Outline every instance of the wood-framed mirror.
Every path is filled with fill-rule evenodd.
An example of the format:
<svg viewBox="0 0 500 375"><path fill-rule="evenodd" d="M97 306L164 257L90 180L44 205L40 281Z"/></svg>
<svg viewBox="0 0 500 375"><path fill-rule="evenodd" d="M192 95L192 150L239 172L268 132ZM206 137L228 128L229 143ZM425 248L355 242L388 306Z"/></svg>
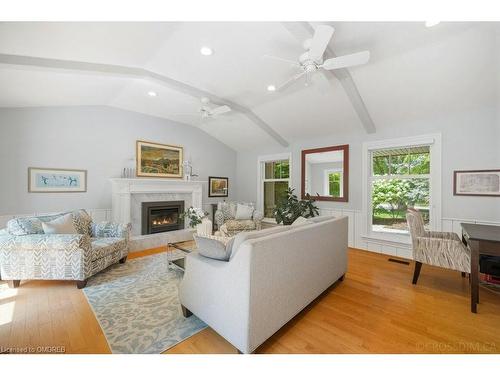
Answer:
<svg viewBox="0 0 500 375"><path fill-rule="evenodd" d="M348 202L349 162L349 145L340 145L327 147L303 150L302 151L301 178L301 190L303 200L308 193L312 199L319 201L329 201Z"/></svg>

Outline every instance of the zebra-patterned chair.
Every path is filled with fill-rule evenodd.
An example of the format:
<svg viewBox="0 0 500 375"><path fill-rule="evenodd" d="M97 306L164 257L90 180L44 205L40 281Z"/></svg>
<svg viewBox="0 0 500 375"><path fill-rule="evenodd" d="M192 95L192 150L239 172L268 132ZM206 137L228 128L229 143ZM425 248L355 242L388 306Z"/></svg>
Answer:
<svg viewBox="0 0 500 375"><path fill-rule="evenodd" d="M41 223L53 220L68 213L63 213L45 216L16 218L9 221L6 229L0 230L0 276L2 280L8 280L11 287L18 287L21 280L39 279L44 280L76 280L78 288L84 288L89 277L117 262L124 263L127 257L130 225L119 224L107 222L93 223L91 218L85 210L72 211L73 224L78 234L45 234Z"/></svg>
<svg viewBox="0 0 500 375"><path fill-rule="evenodd" d="M415 261L415 267L413 279L413 284L417 283L422 264L426 264L458 271L462 272L464 278L466 273L470 273L470 251L461 241L458 235L452 232L444 232L426 231L424 227L424 221L420 212L413 209L408 209L406 215L407 222L409 227L412 243L413 258Z"/></svg>

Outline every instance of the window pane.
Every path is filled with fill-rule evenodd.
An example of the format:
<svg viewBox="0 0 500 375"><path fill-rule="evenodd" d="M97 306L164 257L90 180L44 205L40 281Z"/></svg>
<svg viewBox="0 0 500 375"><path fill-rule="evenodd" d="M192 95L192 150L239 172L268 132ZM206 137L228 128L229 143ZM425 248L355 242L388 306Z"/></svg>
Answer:
<svg viewBox="0 0 500 375"><path fill-rule="evenodd" d="M390 158L390 167L391 173L389 174L403 175L407 175L409 172L409 154L405 154L407 155L391 155Z"/></svg>
<svg viewBox="0 0 500 375"><path fill-rule="evenodd" d="M273 179L274 177L274 162L266 162L265 165L265 179Z"/></svg>
<svg viewBox="0 0 500 375"><path fill-rule="evenodd" d="M329 195L333 197L340 197L340 173L336 172L337 173L330 173L329 176Z"/></svg>
<svg viewBox="0 0 500 375"><path fill-rule="evenodd" d="M282 179L289 178L289 160L285 160L281 161L265 162L265 179Z"/></svg>
<svg viewBox="0 0 500 375"><path fill-rule="evenodd" d="M264 216L267 218L273 218L274 216L273 211L280 200L285 199L288 187L288 181L279 181L277 182L264 182Z"/></svg>
<svg viewBox="0 0 500 375"><path fill-rule="evenodd" d="M401 233L409 232L406 222L406 208L413 207L419 209L422 213L424 218L425 224L429 225L429 213L430 209L429 202L429 180L425 178L416 178L408 180L401 179L377 180L373 182L372 189L372 205L373 209L372 218L372 230L377 231Z"/></svg>
<svg viewBox="0 0 500 375"><path fill-rule="evenodd" d="M421 153L417 154L411 154L410 157L410 174L429 174L430 172L430 154L428 153Z"/></svg>
<svg viewBox="0 0 500 375"><path fill-rule="evenodd" d="M373 175L388 175L389 173L389 156L374 156L373 159Z"/></svg>

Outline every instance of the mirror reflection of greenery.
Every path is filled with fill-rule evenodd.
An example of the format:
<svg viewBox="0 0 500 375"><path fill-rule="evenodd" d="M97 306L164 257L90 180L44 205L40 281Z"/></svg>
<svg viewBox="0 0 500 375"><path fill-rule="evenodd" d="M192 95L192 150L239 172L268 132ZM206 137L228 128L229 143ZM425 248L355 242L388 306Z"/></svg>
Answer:
<svg viewBox="0 0 500 375"><path fill-rule="evenodd" d="M340 186L341 176L340 172L331 172L333 173L329 173L329 195L333 197L340 197Z"/></svg>

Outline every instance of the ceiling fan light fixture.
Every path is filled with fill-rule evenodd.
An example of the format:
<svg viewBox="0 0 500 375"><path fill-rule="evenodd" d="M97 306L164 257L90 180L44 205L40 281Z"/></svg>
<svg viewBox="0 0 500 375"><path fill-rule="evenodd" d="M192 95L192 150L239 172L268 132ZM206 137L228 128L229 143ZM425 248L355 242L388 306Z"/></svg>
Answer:
<svg viewBox="0 0 500 375"><path fill-rule="evenodd" d="M205 56L209 56L213 54L213 50L210 47L205 46L201 47L200 52L200 53Z"/></svg>
<svg viewBox="0 0 500 375"><path fill-rule="evenodd" d="M276 91L276 89L275 85L268 85L267 88L268 91L272 92Z"/></svg>
<svg viewBox="0 0 500 375"><path fill-rule="evenodd" d="M439 21L432 20L430 21L425 21L425 26L429 28L437 25L441 22Z"/></svg>
<svg viewBox="0 0 500 375"><path fill-rule="evenodd" d="M156 97L159 95L154 91L149 91L147 92L148 96L152 97Z"/></svg>

